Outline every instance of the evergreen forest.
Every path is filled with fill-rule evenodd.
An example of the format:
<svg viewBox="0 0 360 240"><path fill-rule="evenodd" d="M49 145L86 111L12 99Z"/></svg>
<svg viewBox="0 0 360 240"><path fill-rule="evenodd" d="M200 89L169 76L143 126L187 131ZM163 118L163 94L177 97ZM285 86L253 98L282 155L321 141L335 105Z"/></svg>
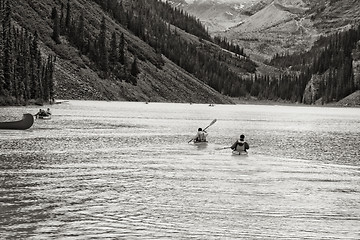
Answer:
<svg viewBox="0 0 360 240"><path fill-rule="evenodd" d="M12 12L10 2L5 0L0 0L0 31L1 35L0 40L0 105L11 105L28 104L30 100L35 100L41 103L44 101L48 102L52 100L54 96L54 92L55 88L53 78L54 66L56 59L53 55L44 56L41 54L38 43L39 37L37 32L31 33L24 29L13 25L11 19Z"/></svg>
<svg viewBox="0 0 360 240"><path fill-rule="evenodd" d="M314 96L309 101L303 103L312 104L319 100L323 104L338 101L352 93L360 89L360 83L354 78L353 59L354 54L360 50L359 39L360 41L360 25L347 30L329 35L329 36L321 36L309 52L294 54L290 55L286 54L281 56L277 55L268 63L280 69L290 69L291 74L284 75L280 76L279 85L274 83L269 92L277 92L282 99L290 99L295 100L294 96L295 92L303 92L307 83L315 76L321 76L319 81L313 84L318 85L318 90ZM294 88L288 88L294 90L291 94L281 91L284 85L290 85ZM271 86L271 82L264 81L266 85ZM281 83L282 79L286 79L286 81ZM264 97L269 98L269 94ZM283 96L281 92L286 93ZM262 79L267 78L262 76Z"/></svg>

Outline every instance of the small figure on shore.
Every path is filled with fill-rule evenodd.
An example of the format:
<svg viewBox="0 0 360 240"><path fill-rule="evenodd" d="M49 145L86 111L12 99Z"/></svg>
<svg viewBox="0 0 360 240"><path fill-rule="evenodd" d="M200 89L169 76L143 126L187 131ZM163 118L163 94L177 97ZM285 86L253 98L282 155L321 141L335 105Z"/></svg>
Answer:
<svg viewBox="0 0 360 240"><path fill-rule="evenodd" d="M198 128L198 131L196 135L193 139L193 140L195 143L198 142L207 142L206 138L208 134L205 130L202 130L202 128Z"/></svg>
<svg viewBox="0 0 360 240"><path fill-rule="evenodd" d="M247 149L249 149L249 145L244 139L245 137L242 133L240 136L240 139L233 143L233 144L230 148L234 151L240 152L238 153L241 154L241 152L247 152Z"/></svg>

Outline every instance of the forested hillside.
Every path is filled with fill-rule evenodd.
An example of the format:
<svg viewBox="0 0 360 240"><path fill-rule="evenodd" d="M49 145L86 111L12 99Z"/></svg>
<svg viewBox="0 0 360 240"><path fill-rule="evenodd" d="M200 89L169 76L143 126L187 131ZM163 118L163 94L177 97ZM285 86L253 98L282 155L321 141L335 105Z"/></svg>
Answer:
<svg viewBox="0 0 360 240"><path fill-rule="evenodd" d="M277 55L271 60L270 64L279 68L288 69L289 75L287 75L288 81L295 83L294 87L304 92L302 102L312 104L319 101L323 104L325 103L336 102L360 89L360 78L355 76L354 66L359 59L356 57L359 53L360 47L360 24L358 26L320 38L309 52L289 55ZM273 92L277 92L274 88Z"/></svg>
<svg viewBox="0 0 360 240"><path fill-rule="evenodd" d="M2 17L2 26L1 47L4 53L0 56L2 62L0 75L3 82L0 86L2 99L13 99L13 102L25 103L30 99L39 98L47 101L52 98L97 99L145 101L204 102L228 103L232 101L221 94L230 95L234 85L240 86L242 79L241 75L255 72L256 66L250 59L243 55L243 48L229 43L224 39L212 39L197 19L163 2L155 0L123 1L109 0L110 1L60 0L29 1L1 0ZM21 58L27 50L19 50L14 41L21 41L22 34L27 36L27 48L38 48L37 59ZM39 94L29 93L30 86L42 86L46 89L38 90ZM35 68L42 69L36 73L38 77L32 77L36 83L27 81ZM25 62L21 66L21 72L15 68L21 61ZM36 66L31 66L31 61L39 61ZM44 82L49 82L48 87Z"/></svg>
<svg viewBox="0 0 360 240"><path fill-rule="evenodd" d="M37 99L49 101L54 97L54 82L53 80L54 66L56 58L50 54L46 59L42 59L38 44L39 38L37 31L33 34L29 33L26 29L16 29L11 23L11 7L9 1L0 1L0 20L2 24L1 30L0 53L0 104L19 104L23 101L26 102L31 99Z"/></svg>

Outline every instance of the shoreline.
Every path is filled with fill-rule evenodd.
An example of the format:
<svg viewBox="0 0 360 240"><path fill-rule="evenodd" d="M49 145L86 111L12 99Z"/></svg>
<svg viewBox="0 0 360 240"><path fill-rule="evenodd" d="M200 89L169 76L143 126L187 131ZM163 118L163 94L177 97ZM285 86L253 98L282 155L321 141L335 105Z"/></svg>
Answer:
<svg viewBox="0 0 360 240"><path fill-rule="evenodd" d="M266 100L261 100L245 98L231 98L232 101L237 105L242 105L240 104L247 105L270 105L277 106L275 105L284 106L289 106L300 107L298 106L305 107L322 107L327 108L325 107L350 108L360 108L360 103L339 103L339 102L324 104L306 104L295 102L284 101Z"/></svg>
<svg viewBox="0 0 360 240"><path fill-rule="evenodd" d="M341 102L332 103L324 104L325 105L317 104L306 104L295 102L286 101L280 100L282 101L270 100L260 100L253 98L248 98L228 97L233 102L232 104L220 103L210 103L213 105L267 105L278 106L311 107L326 107L349 108L360 108L360 103L354 102L341 103ZM112 101L106 100L101 100L79 99L60 99L52 103L44 102L40 104L31 100L28 104L8 105L0 105L0 108L13 107L20 107L39 106L37 107L51 106L68 102L73 100L76 101L98 101L117 102L116 100ZM151 103L182 103L180 102L154 101ZM200 103L192 102L188 104L208 104L206 103ZM142 101L120 101L123 102L144 102ZM145 101L146 105L150 102ZM183 102L184 104L189 103L187 102Z"/></svg>

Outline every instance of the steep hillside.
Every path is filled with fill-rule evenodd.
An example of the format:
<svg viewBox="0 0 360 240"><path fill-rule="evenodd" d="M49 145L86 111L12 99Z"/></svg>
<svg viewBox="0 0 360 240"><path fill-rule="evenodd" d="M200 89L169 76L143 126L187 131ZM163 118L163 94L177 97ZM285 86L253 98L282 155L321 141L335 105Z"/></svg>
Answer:
<svg viewBox="0 0 360 240"><path fill-rule="evenodd" d="M54 75L56 87L56 98L75 99L127 100L136 101L154 101L231 103L231 100L213 89L158 52L123 26L117 22L94 1L81 0L70 1L72 18L77 20L83 13L86 29L92 39L96 39L100 33L101 21L105 15L107 33L106 37L109 46L112 33L118 35L124 34L126 45L125 53L129 68L136 57L139 73L136 78L136 84L111 76L104 78L100 70L95 67L93 62L88 56L83 54L74 45L69 42L69 38L65 35L60 36L61 43L57 45L51 37L53 30L53 23L51 17L52 8L56 7L60 13L61 2L66 7L67 1L44 0L40 1L11 0L13 22L15 26L26 29L31 33L38 32L40 39L40 47L43 56L50 55L57 56ZM205 45L206 41L200 42L196 37L198 44ZM222 51L219 47L217 51Z"/></svg>
<svg viewBox="0 0 360 240"><path fill-rule="evenodd" d="M314 25L320 32L325 34L340 30L347 27L351 24L354 25L358 24L360 19L360 1L356 0L304 0L309 6L309 11L308 9L307 14L311 19L314 23Z"/></svg>
<svg viewBox="0 0 360 240"><path fill-rule="evenodd" d="M288 1L282 0L284 1L275 0L261 9L249 17L243 22L237 26L230 29L222 34L232 40L246 49L250 49L248 53L249 54L260 61L263 61L270 58L277 53L292 52L308 50L317 38L318 32L309 19L304 17L304 15L307 9L305 3L300 0Z"/></svg>

